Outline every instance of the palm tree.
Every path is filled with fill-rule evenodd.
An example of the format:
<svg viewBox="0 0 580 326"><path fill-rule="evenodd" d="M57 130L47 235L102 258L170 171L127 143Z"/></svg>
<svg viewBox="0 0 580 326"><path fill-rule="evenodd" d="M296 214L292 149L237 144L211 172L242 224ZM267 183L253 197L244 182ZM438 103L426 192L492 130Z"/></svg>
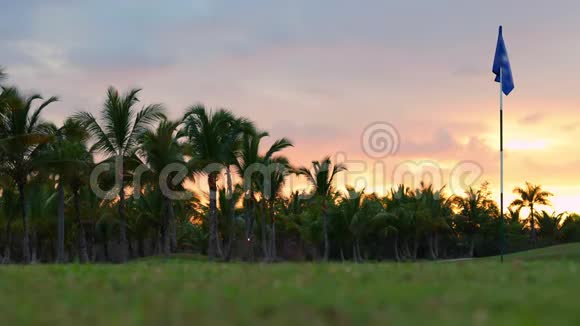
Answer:
<svg viewBox="0 0 580 326"><path fill-rule="evenodd" d="M374 226L381 236L393 238L392 246L393 244L393 254L396 261L400 261L402 258L399 247L401 234L404 234L404 223L407 219L405 214L406 212L403 208L398 205L396 206L387 205L386 210L376 215L373 219ZM385 198L386 203L391 200L389 196Z"/></svg>
<svg viewBox="0 0 580 326"><path fill-rule="evenodd" d="M245 234L248 256L253 258L254 239L253 224L255 217L257 201L255 195L255 191L257 187L258 175L254 173L260 170L255 168L260 164L260 145L262 138L269 136L266 132L260 132L254 130L244 134L238 148L238 154L234 163L238 173L238 176L242 179L244 195L244 204ZM262 248L264 256L267 256L265 244L265 227L262 228Z"/></svg>
<svg viewBox="0 0 580 326"><path fill-rule="evenodd" d="M47 215L52 216L57 212L58 208L57 194L54 193L55 183L47 176L43 174L39 174L28 182L27 189L27 209L30 223L31 259L31 263L37 263L39 255L42 251L39 240L39 234L45 233L54 234L52 231L57 228L53 219L46 219Z"/></svg>
<svg viewBox="0 0 580 326"><path fill-rule="evenodd" d="M508 206L508 211L505 215L506 219L508 220L510 224L515 224L520 223L520 219L521 207L516 207L510 206L509 208Z"/></svg>
<svg viewBox="0 0 580 326"><path fill-rule="evenodd" d="M530 225L530 238L533 244L534 242L535 244L536 236L534 213L534 206L539 205L550 205L549 197L554 195L547 191L543 190L540 185L535 185L527 181L525 187L516 187L513 191L519 198L514 200L510 205L510 206L518 208L527 207L530 209L529 221Z"/></svg>
<svg viewBox="0 0 580 326"><path fill-rule="evenodd" d="M402 195L402 197L396 197L401 199L402 201L401 205L404 210L405 223L407 224L408 232L406 232L407 238L405 245L405 254L413 260L416 260L418 255L422 237L430 231L430 219L429 212L422 200L421 189L413 190L402 186L399 190L403 190L403 194L397 192L397 196ZM412 244L410 249L408 246Z"/></svg>
<svg viewBox="0 0 580 326"><path fill-rule="evenodd" d="M422 218L423 216L422 224L427 241L429 255L431 259L437 259L439 255L439 238L441 233L449 231L451 229L447 222L448 218L452 215L452 198L449 198L444 195L444 187L439 190L434 190L432 185L426 185L421 182L421 189L417 190L417 193L420 194L420 204L423 211Z"/></svg>
<svg viewBox="0 0 580 326"><path fill-rule="evenodd" d="M155 240L155 246L154 253L166 255L169 253L169 245L160 233L165 231L163 229L164 218L160 218L160 216L164 217L166 213L164 197L160 189L145 189L138 198L134 197L129 198L127 202L127 209L129 218L128 230L133 234L133 238L137 239L137 254L141 257L145 256L145 240L148 236Z"/></svg>
<svg viewBox="0 0 580 326"><path fill-rule="evenodd" d="M562 223L559 230L560 240L563 242L575 242L580 241L580 215L574 213L569 215L568 215Z"/></svg>
<svg viewBox="0 0 580 326"><path fill-rule="evenodd" d="M210 198L208 215L209 225L208 260L214 260L218 255L222 256L221 246L218 240L217 217L217 183L220 172L232 163L232 158L241 136L251 123L245 120L237 119L230 111L221 109L214 112L206 110L203 105L194 105L188 109L184 117L184 132L189 141L186 152L191 158L192 166L200 173L207 174Z"/></svg>
<svg viewBox="0 0 580 326"><path fill-rule="evenodd" d="M223 231L223 234L228 234L228 241L224 249L224 259L227 261L231 260L232 246L237 233L239 219L236 216L237 209L236 208L236 204L240 202L243 196L243 189L240 185L236 185L231 191L226 188L219 188L218 193L218 215L223 223L218 223L218 229Z"/></svg>
<svg viewBox="0 0 580 326"><path fill-rule="evenodd" d="M561 223L565 218L565 213L561 213L557 214L556 212L550 213L544 210L535 215L535 219L537 220L539 232L538 233L539 237L548 240L555 240L559 237Z"/></svg>
<svg viewBox="0 0 580 326"><path fill-rule="evenodd" d="M109 87L107 94L107 98L101 112L101 118L100 122L89 112L79 112L75 116L88 131L95 142L90 151L98 151L108 155L106 161L111 165L115 164L115 174L119 197L118 214L120 222L119 238L121 247L120 260L124 263L128 258L128 247L126 231L125 206L125 191L126 181L130 176L130 165L137 163L136 153L139 143L139 137L145 132L147 127L165 117L163 105L155 104L145 106L140 111L136 108L139 98L140 89L132 89L122 96L115 88Z"/></svg>
<svg viewBox="0 0 580 326"><path fill-rule="evenodd" d="M41 96L37 94L26 96L22 95L17 88L3 88L1 96L0 113L0 156L2 160L0 164L0 174L10 176L17 185L19 196L19 202L24 229L23 242L23 257L25 264L30 262L30 250L29 221L26 206L27 201L25 191L28 178L33 171L33 163L40 145L49 141L50 137L48 124L44 123L40 116L43 110L52 103L57 101L57 97L52 97L40 104L37 108L33 110L33 104L38 100L42 100Z"/></svg>
<svg viewBox="0 0 580 326"><path fill-rule="evenodd" d="M322 215L323 225L324 247L324 260L327 262L330 250L330 245L328 235L328 224L326 210L326 202L334 191L333 183L336 175L341 172L346 170L346 166L342 164L336 163L333 165L329 156L328 156L319 161L312 161L312 168L302 167L296 170L296 174L305 176L310 184L314 187L315 196L319 198L322 202Z"/></svg>
<svg viewBox="0 0 580 326"><path fill-rule="evenodd" d="M363 201L364 189L360 191L356 191L353 187L347 186L346 188L347 192L341 195L340 199L339 210L340 217L341 217L350 234L353 244L353 258L355 262L361 261L362 259L360 252L360 238L362 231L360 213Z"/></svg>
<svg viewBox="0 0 580 326"><path fill-rule="evenodd" d="M88 184L85 184L86 178L81 178L83 182L76 193L74 190L74 185L70 186L73 192L73 197L75 209L77 217L77 224L80 218L82 230L79 227L79 232L85 232L87 245L87 250L89 261L95 261L96 257L96 223L101 215L109 209L104 205L105 201L98 197ZM79 241L79 247L81 244Z"/></svg>
<svg viewBox="0 0 580 326"><path fill-rule="evenodd" d="M491 194L487 188L488 184L484 183L479 190L474 189L470 187L465 193L465 197L454 197L454 203L459 212L453 220L456 229L467 238L468 246L468 256L471 257L474 255L476 237L480 236L480 231L485 225L489 223L492 217L497 216L497 207L495 202L490 198Z"/></svg>
<svg viewBox="0 0 580 326"><path fill-rule="evenodd" d="M180 180L178 184L172 184L173 174L169 175L163 175L163 170L171 164L177 164L187 172L187 169L183 154L183 147L178 141L184 134L178 129L180 122L174 121L162 120L155 130L147 130L140 138L140 142L141 146L139 150L140 156L144 157L148 168L152 175L150 180L153 185L161 186L161 182L165 183L160 190L163 197L163 209L161 224L161 235L163 247L163 254L168 255L173 247L174 250L176 245L175 222L175 214L172 199L166 189L176 190L175 188L181 187L185 179Z"/></svg>
<svg viewBox="0 0 580 326"><path fill-rule="evenodd" d="M262 156L260 152L262 140L270 135L266 132L261 132L257 131L252 128L246 131L243 135L239 145L237 158L234 163L238 173L244 184L244 191L247 199L244 204L246 224L246 233L247 243L251 246L253 238L252 228L254 216L254 210L257 203L256 201L255 192L260 192L265 199L264 204L269 206L273 205L274 201L280 193L289 171L289 163L287 159L276 154L285 149L293 146L292 142L285 138L277 139L266 151ZM271 253L269 248L275 249L268 245L266 238L266 223L262 220L262 244L264 255L267 260L271 258ZM272 221L274 216L269 208L267 213Z"/></svg>
<svg viewBox="0 0 580 326"><path fill-rule="evenodd" d="M276 200L280 198L287 178L291 174L291 170L289 161L286 157L280 156L272 157L272 154L284 148L292 146L291 142L285 139L282 139L275 142L267 153L266 158L262 158L262 161L267 170L266 173L258 178L257 188L260 193L267 208L270 226L270 238L268 242L268 259L274 261L277 259L276 242L276 219L275 206Z"/></svg>
<svg viewBox="0 0 580 326"><path fill-rule="evenodd" d="M68 119L63 126L65 138L69 142L68 146L71 148L70 160L75 169L72 173L63 173L73 195L73 202L75 219L77 224L78 236L79 256L81 263L90 261L89 251L86 231L82 216L81 207L81 191L88 188L88 186L91 169L94 165L93 153L88 149L87 142L89 138L88 134L75 119Z"/></svg>
<svg viewBox="0 0 580 326"><path fill-rule="evenodd" d="M401 184L396 188L392 188L384 200L386 208L385 213L379 214L374 219L385 227L382 230L383 234L394 237L393 250L394 248L395 259L399 260L407 258L416 259L415 249L411 254L409 243L412 239L415 244L417 238L414 215L416 203L416 197L413 191Z"/></svg>
<svg viewBox="0 0 580 326"><path fill-rule="evenodd" d="M65 186L70 187L73 195L75 218L77 225L79 236L78 240L80 261L84 263L89 261L87 247L85 231L80 214L80 188L87 183L90 173L90 169L93 165L93 158L92 154L88 149L86 143L89 137L86 131L77 120L70 118L66 120L61 128L57 129L53 126L52 134L54 141L50 143L43 145L39 151L39 156L36 162L37 170L45 170L49 173L58 176L57 190L58 198L58 221L57 262L64 262L64 241L65 237L64 232L65 228L64 221L65 193Z"/></svg>

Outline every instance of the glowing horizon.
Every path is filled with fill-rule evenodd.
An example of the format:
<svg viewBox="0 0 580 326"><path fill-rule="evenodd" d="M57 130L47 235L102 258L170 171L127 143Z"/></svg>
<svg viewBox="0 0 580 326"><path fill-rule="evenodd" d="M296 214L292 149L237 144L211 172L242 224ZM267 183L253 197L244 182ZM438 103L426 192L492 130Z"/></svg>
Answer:
<svg viewBox="0 0 580 326"><path fill-rule="evenodd" d="M573 43L580 25L575 16L580 4L571 1L558 4L540 3L530 6L527 1L468 3L447 0L448 4L413 1L370 1L364 5L338 0L313 3L301 0L283 5L252 0L241 3L222 1L172 1L160 8L154 1L88 1L80 3L66 0L8 3L0 14L0 25L5 34L0 42L1 65L7 67L8 83L48 96L59 95L63 101L46 111L44 117L57 123L77 110L98 111L110 84L122 89L141 86L144 103L164 102L171 118L177 118L187 106L200 102L210 107L225 107L256 122L258 126L272 133L269 141L288 136L296 146L284 152L295 166L306 165L327 155L344 154L352 171L363 161L370 165L378 160L368 156L360 142L366 128L376 122L386 121L398 131L399 148L382 161L389 175L400 162L435 161L446 174L460 162L473 161L484 171L479 181L487 180L496 197L498 192L499 154L497 86L491 70L498 25L502 22L517 89L504 101L506 206L512 200L511 190L529 181L554 192L553 204L556 211L580 211L575 205L580 196L580 176L577 172L579 149L574 139L580 137L578 79L580 48ZM390 177L366 189L389 188ZM348 179L372 179L369 169Z"/></svg>

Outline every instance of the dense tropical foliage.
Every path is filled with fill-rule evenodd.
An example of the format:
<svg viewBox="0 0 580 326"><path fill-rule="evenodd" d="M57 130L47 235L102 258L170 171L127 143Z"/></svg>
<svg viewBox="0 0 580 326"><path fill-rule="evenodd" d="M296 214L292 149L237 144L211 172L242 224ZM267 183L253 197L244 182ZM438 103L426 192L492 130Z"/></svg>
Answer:
<svg viewBox="0 0 580 326"><path fill-rule="evenodd" d="M294 144L287 138L270 140L267 132L258 129L253 122L224 109L210 110L199 104L188 108L181 119L168 121L160 104L139 105L140 89L133 89L124 94L110 87L98 116L85 112L77 112L58 126L42 119L43 112L55 106L56 96L43 100L39 94L25 95L18 88L4 86L0 94L0 262L122 262L139 257L184 252L202 253L212 260L278 261L283 260L393 260L440 259L498 254L502 242L509 252L541 245L580 240L580 216L538 210L548 206L551 194L539 186L530 184L513 190L518 197L505 213L505 224L486 182L460 196L449 195L447 191L425 183L414 189L401 185L395 186L385 197L351 187L337 188L335 178L348 168L328 157L313 161L310 166L294 167L283 153ZM285 186L291 174L303 178L310 186L309 190L285 194ZM198 184L204 191L194 193L190 184Z"/></svg>

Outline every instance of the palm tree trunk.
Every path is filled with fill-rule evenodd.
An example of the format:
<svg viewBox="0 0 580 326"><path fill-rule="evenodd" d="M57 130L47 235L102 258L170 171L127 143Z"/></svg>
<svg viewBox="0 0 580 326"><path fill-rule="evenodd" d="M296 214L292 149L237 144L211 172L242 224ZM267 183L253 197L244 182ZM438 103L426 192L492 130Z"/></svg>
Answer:
<svg viewBox="0 0 580 326"><path fill-rule="evenodd" d="M395 235L394 240L394 244L393 246L395 259L398 263L400 261L400 257L398 247L398 235Z"/></svg>
<svg viewBox="0 0 580 326"><path fill-rule="evenodd" d="M322 206L323 212L322 211L323 217L323 223L324 243L324 261L328 261L330 248L328 233L328 224L326 210L326 205L324 201L323 202Z"/></svg>
<svg viewBox="0 0 580 326"><path fill-rule="evenodd" d="M175 215L174 207L172 202L170 202L169 209L170 209L169 216L169 224L170 246L170 251L173 252L177 252L178 248L177 247L177 223Z"/></svg>
<svg viewBox="0 0 580 326"><path fill-rule="evenodd" d="M413 246L412 259L415 260L417 259L418 250L419 246L419 237L417 236L416 235L413 241Z"/></svg>
<svg viewBox="0 0 580 326"><path fill-rule="evenodd" d="M357 237L356 243L356 247L357 251L358 261L362 262L363 260L363 259L360 249L360 242L358 238Z"/></svg>
<svg viewBox="0 0 580 326"><path fill-rule="evenodd" d="M276 229L274 213L274 202L272 199L269 204L269 212L271 224L271 239L270 237L271 246L270 253L272 261L274 261L277 259L276 244Z"/></svg>
<svg viewBox="0 0 580 326"><path fill-rule="evenodd" d="M90 221L89 234L87 238L88 238L88 250L90 261L93 262L96 260L97 249L95 248L97 247L96 240L96 223L94 219Z"/></svg>
<svg viewBox="0 0 580 326"><path fill-rule="evenodd" d="M154 251L155 255L162 255L163 251L162 249L163 247L163 232L160 228L156 235L154 239Z"/></svg>
<svg viewBox="0 0 580 326"><path fill-rule="evenodd" d="M233 198L233 185L230 167L226 167L227 188L229 208L228 225L228 236L227 245L225 249L224 257L226 261L229 261L231 257L231 247L234 240L235 234L234 225L235 211L235 204Z"/></svg>
<svg viewBox="0 0 580 326"><path fill-rule="evenodd" d="M536 238L535 221L534 212L534 204L530 205L530 222L531 232L531 236L530 241L531 239L532 246L535 246Z"/></svg>
<svg viewBox="0 0 580 326"><path fill-rule="evenodd" d="M58 209L57 232L57 263L64 263L64 239L65 235L64 234L65 230L64 219L64 188L62 180L60 180L57 188L58 194Z"/></svg>
<svg viewBox="0 0 580 326"><path fill-rule="evenodd" d="M104 240L103 241L103 250L105 261L109 262L110 261L109 248L108 244L109 240L108 241L108 236L105 236Z"/></svg>
<svg viewBox="0 0 580 326"><path fill-rule="evenodd" d="M126 227L125 208L125 194L124 183L122 180L122 171L121 173L121 184L119 194L119 204L118 211L120 223L119 234L119 241L120 249L119 258L120 262L126 262L128 259L128 248Z"/></svg>
<svg viewBox="0 0 580 326"><path fill-rule="evenodd" d="M171 252L176 252L177 250L177 225L174 207L173 203L170 199L167 204L168 206L169 227L170 233L170 246Z"/></svg>
<svg viewBox="0 0 580 326"><path fill-rule="evenodd" d="M404 258L405 260L411 257L411 254L409 246L409 241L408 237L405 237L403 241L403 245L402 249Z"/></svg>
<svg viewBox="0 0 580 326"><path fill-rule="evenodd" d="M264 260L269 261L270 257L269 252L269 247L267 241L267 233L266 220L263 215L265 215L267 210L265 206L265 200L262 200L261 210L259 216L260 216L261 232L261 241L264 258Z"/></svg>
<svg viewBox="0 0 580 326"><path fill-rule="evenodd" d="M250 212L250 201L244 199L244 235L245 237L244 242L246 246L246 259L251 260L250 252L251 242L249 230Z"/></svg>
<svg viewBox="0 0 580 326"><path fill-rule="evenodd" d="M131 239L132 234L131 233L127 233L127 247L128 259L130 259L134 257L133 242L132 237Z"/></svg>
<svg viewBox="0 0 580 326"><path fill-rule="evenodd" d="M211 262L217 258L217 243L218 239L217 232L217 176L215 172L209 174L208 178L208 182L210 191L209 216L209 228L208 251L208 258Z"/></svg>
<svg viewBox="0 0 580 326"><path fill-rule="evenodd" d="M164 203L162 211L163 211L162 224L162 252L164 256L169 256L171 251L170 238L169 221L171 218L172 205L170 199L164 196Z"/></svg>
<svg viewBox="0 0 580 326"><path fill-rule="evenodd" d="M474 256L474 252L475 242L474 236L472 236L470 240L469 248L468 257L472 257Z"/></svg>
<svg viewBox="0 0 580 326"><path fill-rule="evenodd" d="M24 182L18 182L19 196L20 205L22 215L23 223L23 260L25 264L30 263L30 250L29 229L29 223L28 219L26 203L25 194L25 186Z"/></svg>
<svg viewBox="0 0 580 326"><path fill-rule="evenodd" d="M432 235L428 235L427 238L428 246L428 250L430 258L430 259L435 260L436 258L436 257L434 249L434 236Z"/></svg>
<svg viewBox="0 0 580 326"><path fill-rule="evenodd" d="M271 248L270 252L271 258L272 261L276 261L277 257L276 238L276 228L275 223L272 223L271 230L272 228L271 235L271 240L270 238L271 244Z"/></svg>
<svg viewBox="0 0 580 326"><path fill-rule="evenodd" d="M86 233L81 219L80 208L80 200L78 188L73 190L75 212L78 228L79 237L78 241L79 247L79 259L81 263L85 263L89 262L89 258L87 248Z"/></svg>
<svg viewBox="0 0 580 326"><path fill-rule="evenodd" d="M5 244L2 263L6 264L10 262L11 258L12 235L11 229L12 223L12 218L8 218L8 220L6 224L5 237Z"/></svg>
<svg viewBox="0 0 580 326"><path fill-rule="evenodd" d="M436 232L434 236L434 251L435 257L436 259L440 257L439 253L439 249L440 245L439 244L440 240L439 233Z"/></svg>
<svg viewBox="0 0 580 326"><path fill-rule="evenodd" d="M37 235L37 246L38 260L40 261L44 260L42 259L45 255L43 254L45 253L44 246L44 238L41 236Z"/></svg>
<svg viewBox="0 0 580 326"><path fill-rule="evenodd" d="M36 264L38 261L38 254L37 256L38 250L38 235L35 228L33 226L31 229L31 247L30 245L31 251L31 264Z"/></svg>
<svg viewBox="0 0 580 326"><path fill-rule="evenodd" d="M145 257L145 240L142 234L138 237L137 247L138 245L138 253L139 257Z"/></svg>
<svg viewBox="0 0 580 326"><path fill-rule="evenodd" d="M253 192L250 191L249 195L249 199L246 200L245 211L244 218L245 216L245 229L247 252L247 256L248 260L253 261L254 259L254 244L253 237L254 205L255 201L254 200Z"/></svg>

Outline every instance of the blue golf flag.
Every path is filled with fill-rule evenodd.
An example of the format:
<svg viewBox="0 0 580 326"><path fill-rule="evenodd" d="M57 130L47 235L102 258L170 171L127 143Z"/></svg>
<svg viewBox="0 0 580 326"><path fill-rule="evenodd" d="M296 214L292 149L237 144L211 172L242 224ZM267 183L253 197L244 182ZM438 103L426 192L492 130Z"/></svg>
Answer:
<svg viewBox="0 0 580 326"><path fill-rule="evenodd" d="M507 51L504 41L502 31L502 25L499 28L499 33L493 66L492 70L496 77L494 81L503 83L501 84L502 90L505 95L509 95L514 88L514 82Z"/></svg>

